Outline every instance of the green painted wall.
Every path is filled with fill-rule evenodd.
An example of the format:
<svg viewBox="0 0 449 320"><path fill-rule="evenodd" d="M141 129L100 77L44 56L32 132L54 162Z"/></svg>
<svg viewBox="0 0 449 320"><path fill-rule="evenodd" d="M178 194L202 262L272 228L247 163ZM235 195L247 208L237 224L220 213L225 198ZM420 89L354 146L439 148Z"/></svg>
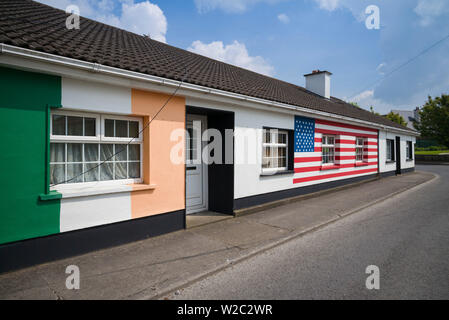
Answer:
<svg viewBox="0 0 449 320"><path fill-rule="evenodd" d="M0 67L0 128L1 132L0 175L0 244L58 233L59 233L60 200L44 201L39 200L39 195L46 192L46 126L47 120L46 113L47 105L56 106L61 104L61 81L59 77L21 71Z"/></svg>

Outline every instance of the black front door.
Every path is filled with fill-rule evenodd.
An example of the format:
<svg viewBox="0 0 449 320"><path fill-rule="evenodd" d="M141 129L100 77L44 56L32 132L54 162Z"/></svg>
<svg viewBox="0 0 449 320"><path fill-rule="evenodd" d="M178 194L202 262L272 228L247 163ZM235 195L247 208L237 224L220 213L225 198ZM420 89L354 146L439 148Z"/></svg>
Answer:
<svg viewBox="0 0 449 320"><path fill-rule="evenodd" d="M400 175L402 173L401 170L401 158L400 137L396 137L395 149L396 155L396 175Z"/></svg>

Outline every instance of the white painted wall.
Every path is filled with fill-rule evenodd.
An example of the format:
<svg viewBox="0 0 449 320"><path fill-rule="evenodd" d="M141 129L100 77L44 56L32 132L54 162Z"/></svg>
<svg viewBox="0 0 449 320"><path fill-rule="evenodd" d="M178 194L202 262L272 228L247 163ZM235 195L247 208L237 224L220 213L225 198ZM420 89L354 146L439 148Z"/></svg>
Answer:
<svg viewBox="0 0 449 320"><path fill-rule="evenodd" d="M123 192L125 193L120 193L96 196L91 196L78 198L66 199L61 199L60 226L60 232L65 232L114 223L129 220L132 218L131 211L131 197L130 192Z"/></svg>
<svg viewBox="0 0 449 320"><path fill-rule="evenodd" d="M388 164L386 162L386 140L388 139L395 140L398 135L401 140L400 149L401 147L401 165L402 169L407 169L415 167L415 157L414 150L416 142L416 137L399 134L382 130L381 129L379 137L379 147L380 171L381 173L395 171L396 169L396 163L392 163ZM407 158L406 151L406 145L407 141L412 141L413 145L413 161L407 161L406 156ZM398 159L395 160L398 161Z"/></svg>
<svg viewBox="0 0 449 320"><path fill-rule="evenodd" d="M68 108L76 110L80 110L92 112L99 112L111 114L117 114L128 115L132 114L131 99L131 89L129 88L96 82L91 82L62 77L62 104L64 108Z"/></svg>

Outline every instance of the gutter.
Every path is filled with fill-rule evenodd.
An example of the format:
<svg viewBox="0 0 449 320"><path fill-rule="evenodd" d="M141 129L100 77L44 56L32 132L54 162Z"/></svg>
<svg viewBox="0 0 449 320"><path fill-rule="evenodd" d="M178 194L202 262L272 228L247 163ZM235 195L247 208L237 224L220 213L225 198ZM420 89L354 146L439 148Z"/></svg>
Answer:
<svg viewBox="0 0 449 320"><path fill-rule="evenodd" d="M210 88L155 76L145 74L102 65L97 63L86 62L79 60L22 48L1 43L0 46L0 55L6 54L8 55L45 62L102 74L134 80L142 81L164 86L179 87L188 90L237 100L259 104L291 111L298 111L307 114L320 116L325 118L329 118L347 121L384 130L392 131L414 136L419 136L419 133L370 122L362 120L306 108L253 97Z"/></svg>

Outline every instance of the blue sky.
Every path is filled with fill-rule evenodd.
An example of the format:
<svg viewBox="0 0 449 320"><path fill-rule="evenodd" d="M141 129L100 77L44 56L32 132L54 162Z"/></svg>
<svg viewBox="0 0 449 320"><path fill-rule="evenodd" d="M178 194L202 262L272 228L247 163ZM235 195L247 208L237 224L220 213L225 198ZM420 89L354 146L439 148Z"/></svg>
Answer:
<svg viewBox="0 0 449 320"><path fill-rule="evenodd" d="M144 1L122 0L39 0L45 3L65 9L68 4L79 5L81 15L121 27L140 34L147 34L160 41L276 77L283 80L304 86L304 74L316 69L332 71L332 95L346 100L355 101L367 109L372 104L377 111L385 113L393 109L412 109L423 104L429 95L449 94L449 40L445 41L397 72L384 79L382 77L439 40L449 34L449 1L445 0L158 0ZM365 8L370 5L377 5L380 9L380 30L368 30L365 25ZM368 86L379 79L383 79L374 86Z"/></svg>

